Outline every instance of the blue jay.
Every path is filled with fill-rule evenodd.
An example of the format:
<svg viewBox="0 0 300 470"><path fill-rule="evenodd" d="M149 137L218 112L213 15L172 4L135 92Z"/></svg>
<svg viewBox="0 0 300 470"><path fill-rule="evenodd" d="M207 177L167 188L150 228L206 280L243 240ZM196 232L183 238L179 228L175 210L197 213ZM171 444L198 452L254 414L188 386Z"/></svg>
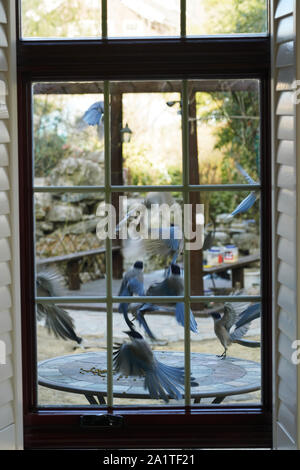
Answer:
<svg viewBox="0 0 300 470"><path fill-rule="evenodd" d="M104 102L102 101L98 101L91 105L84 114L82 119L86 123L91 126L95 126L96 125L98 126L98 130L99 138L102 139L104 134L104 123L103 119L104 115Z"/></svg>
<svg viewBox="0 0 300 470"><path fill-rule="evenodd" d="M211 315L214 321L214 332L224 348L224 352L219 357L225 360L228 347L234 342L239 342L241 339L247 332L250 326L251 321L259 316L260 308L260 304L253 305L247 308L247 304L226 302L224 305L224 313L222 317L219 313L212 313ZM234 327L233 331L230 330ZM242 313L239 311L242 309Z"/></svg>
<svg viewBox="0 0 300 470"><path fill-rule="evenodd" d="M119 292L118 296L130 296L137 295L141 296L144 295L144 286L143 265L143 261L136 261L131 269L124 274L123 278ZM122 313L127 324L132 329L132 323L128 317L128 303L119 303L119 312Z"/></svg>
<svg viewBox="0 0 300 470"><path fill-rule="evenodd" d="M148 287L146 294L148 296L179 296L183 295L184 288L183 284L183 280L180 274L180 267L175 264L171 264L171 274L161 282L154 283ZM148 311L159 310L158 306L153 304L145 303L141 307L137 312L137 318L139 322L144 328L151 339L156 339L149 327L143 315ZM183 302L177 302L175 306L175 315L177 322L184 327L184 318L185 310ZM191 310L190 311L190 327L191 331L198 333L196 320Z"/></svg>
<svg viewBox="0 0 300 470"><path fill-rule="evenodd" d="M240 213L243 213L248 211L253 205L257 199L258 197L258 193L254 191L251 191L249 195L245 198L243 200L234 210L231 214L231 216L234 216ZM257 184L242 167L238 164L236 165L238 169L246 179L247 180L249 184Z"/></svg>
<svg viewBox="0 0 300 470"><path fill-rule="evenodd" d="M130 331L125 332L129 337L131 341L115 345L114 357L113 360L115 371L126 376L133 376L144 377L144 388L148 389L151 399L162 399L167 403L170 397L179 400L183 397L179 389L184 390L184 367L169 366L157 360L148 344L138 332L131 328ZM191 386L198 386L193 377L191 377Z"/></svg>
<svg viewBox="0 0 300 470"><path fill-rule="evenodd" d="M255 303L257 304L250 305L245 311L240 314L239 319L236 323L236 328L239 328L246 324L250 323L254 320L260 317L261 313L261 304L259 303ZM236 342L244 346L253 348L260 347L260 341L256 341L243 339L239 339L241 340L236 340Z"/></svg>
<svg viewBox="0 0 300 470"><path fill-rule="evenodd" d="M247 324L260 317L261 313L261 305L260 303L256 303L251 305L247 308L239 315L239 319L236 323L236 327L238 328Z"/></svg>
<svg viewBox="0 0 300 470"><path fill-rule="evenodd" d="M65 340L69 339L75 341L80 345L82 345L82 338L78 337L75 331L73 320L67 312L55 304L47 304L37 303L37 319L40 320L44 319L46 328L47 328L48 332L52 332L57 338L61 338ZM44 270L36 274L36 289L38 297L51 297L59 295L61 289L60 282L60 276L56 271L50 270Z"/></svg>

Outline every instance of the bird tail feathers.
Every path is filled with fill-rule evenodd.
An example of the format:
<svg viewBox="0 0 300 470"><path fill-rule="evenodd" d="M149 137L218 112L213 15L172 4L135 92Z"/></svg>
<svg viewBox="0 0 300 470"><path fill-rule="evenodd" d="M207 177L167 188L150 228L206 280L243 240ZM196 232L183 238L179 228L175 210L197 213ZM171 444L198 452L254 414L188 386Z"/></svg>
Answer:
<svg viewBox="0 0 300 470"><path fill-rule="evenodd" d="M52 304L46 305L38 304L37 307L40 318L42 312L44 313L45 319L45 325L49 332L52 331L57 338L61 338L65 340L69 339L74 341L79 344L82 342L82 338L78 337L75 332L74 328L74 324L72 319L68 313L64 310L57 306Z"/></svg>
<svg viewBox="0 0 300 470"><path fill-rule="evenodd" d="M178 303L177 302L175 309L175 314L177 322L181 325L184 326L184 316L185 312L184 303L182 302ZM190 330L195 333L198 333L197 324L194 316L191 310L190 311Z"/></svg>

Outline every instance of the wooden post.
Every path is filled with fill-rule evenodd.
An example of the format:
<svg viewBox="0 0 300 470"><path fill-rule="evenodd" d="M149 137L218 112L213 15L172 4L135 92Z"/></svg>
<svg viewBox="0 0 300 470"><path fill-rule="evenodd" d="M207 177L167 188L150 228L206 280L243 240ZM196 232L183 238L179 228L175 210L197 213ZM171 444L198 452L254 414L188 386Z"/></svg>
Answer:
<svg viewBox="0 0 300 470"><path fill-rule="evenodd" d="M122 126L122 93L112 93L111 96L111 171L112 169L111 182L112 185L123 185L123 173L122 136L121 132ZM123 274L123 258L121 250L113 251L112 262L113 278L117 279L121 279ZM116 210L117 218L116 222L119 223L119 197L123 194L112 192L112 203ZM112 241L112 246L121 245L121 242L118 238Z"/></svg>
<svg viewBox="0 0 300 470"><path fill-rule="evenodd" d="M232 286L234 289L243 288L244 288L244 268L242 267L238 267L240 268L236 268L232 269Z"/></svg>
<svg viewBox="0 0 300 470"><path fill-rule="evenodd" d="M189 179L190 184L194 185L199 184L199 175L198 152L197 130L196 111L196 94L191 88L189 95L189 105L188 109L189 123ZM191 295L203 295L203 263L202 250L191 251L190 261L191 277ZM196 225L196 204L200 204L200 192L190 192L189 200L193 207L192 227L194 232ZM199 310L203 308L203 304L193 304L192 308Z"/></svg>
<svg viewBox="0 0 300 470"><path fill-rule="evenodd" d="M80 290L81 282L80 283L79 268L79 264L78 260L74 260L74 261L69 262L67 266L68 286L69 290Z"/></svg>

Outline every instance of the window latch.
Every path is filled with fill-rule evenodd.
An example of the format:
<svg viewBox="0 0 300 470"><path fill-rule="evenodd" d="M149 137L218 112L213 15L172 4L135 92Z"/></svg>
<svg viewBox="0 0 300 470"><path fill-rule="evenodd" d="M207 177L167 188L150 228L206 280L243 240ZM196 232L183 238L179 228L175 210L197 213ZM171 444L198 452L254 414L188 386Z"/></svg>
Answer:
<svg viewBox="0 0 300 470"><path fill-rule="evenodd" d="M80 416L80 428L90 429L113 428L121 428L124 423L124 417L120 415L106 414L101 414L97 415L88 415Z"/></svg>

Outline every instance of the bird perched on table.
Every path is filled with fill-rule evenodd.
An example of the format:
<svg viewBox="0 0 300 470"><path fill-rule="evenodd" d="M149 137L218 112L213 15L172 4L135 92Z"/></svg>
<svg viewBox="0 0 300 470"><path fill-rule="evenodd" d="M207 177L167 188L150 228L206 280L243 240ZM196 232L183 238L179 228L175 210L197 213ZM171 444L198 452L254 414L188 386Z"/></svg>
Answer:
<svg viewBox="0 0 300 470"><path fill-rule="evenodd" d="M119 292L118 296L132 296L136 295L140 296L144 295L144 286L143 265L143 261L136 261L131 269L124 274L123 278ZM128 303L119 303L119 312L122 313L127 324L132 329L132 323L129 319L128 314Z"/></svg>
<svg viewBox="0 0 300 470"><path fill-rule="evenodd" d="M224 313L222 317L219 313L212 313L211 315L214 321L214 330L217 337L223 346L225 351L218 357L225 359L226 357L228 347L235 342L239 342L249 329L251 321L258 317L260 314L260 304L256 304L247 307L247 303L240 303L226 302L224 305ZM234 327L233 331L230 330Z"/></svg>
<svg viewBox="0 0 300 470"><path fill-rule="evenodd" d="M243 200L234 210L231 214L230 216L234 216L240 213L243 213L248 211L253 205L257 199L259 194L255 191L251 191L249 195L245 198ZM241 165L237 164L236 166L243 176L245 177L249 184L257 184L250 176L241 166Z"/></svg>
<svg viewBox="0 0 300 470"><path fill-rule="evenodd" d="M37 319L40 320L45 319L45 325L49 332L52 332L57 338L61 338L65 340L69 339L74 341L81 345L82 345L83 339L77 336L72 318L70 316L65 310L54 304L47 304L37 303ZM38 297L55 297L60 295L61 289L61 278L60 274L53 270L48 269L37 273L36 278L36 291Z"/></svg>
<svg viewBox="0 0 300 470"><path fill-rule="evenodd" d="M116 372L121 373L126 376L133 376L144 377L144 388L148 390L151 398L156 399L162 399L167 403L170 397L178 400L183 397L179 389L184 390L184 367L169 366L157 360L154 355L151 349L140 333L136 332L133 328L129 331L125 332L129 337L131 341L120 344L116 344L115 348L113 361ZM198 386L193 377L191 377L191 386Z"/></svg>
<svg viewBox="0 0 300 470"><path fill-rule="evenodd" d="M171 264L171 274L161 282L158 282L150 285L146 292L146 296L179 296L183 295L184 288L179 266L175 264ZM159 310L159 306L149 303L144 303L137 311L136 315L139 322L144 328L150 338L155 339L155 337L151 331L143 315L148 311ZM178 323L182 326L184 326L185 307L183 302L177 302L175 306L175 316ZM191 309L190 312L190 329L197 334L197 324ZM171 305L174 305L174 301Z"/></svg>
<svg viewBox="0 0 300 470"><path fill-rule="evenodd" d="M104 115L104 102L102 101L97 101L88 108L84 114L82 118L85 123L91 126L95 126L96 125L98 126L98 130L99 138L102 140L104 133L104 123L103 119Z"/></svg>

